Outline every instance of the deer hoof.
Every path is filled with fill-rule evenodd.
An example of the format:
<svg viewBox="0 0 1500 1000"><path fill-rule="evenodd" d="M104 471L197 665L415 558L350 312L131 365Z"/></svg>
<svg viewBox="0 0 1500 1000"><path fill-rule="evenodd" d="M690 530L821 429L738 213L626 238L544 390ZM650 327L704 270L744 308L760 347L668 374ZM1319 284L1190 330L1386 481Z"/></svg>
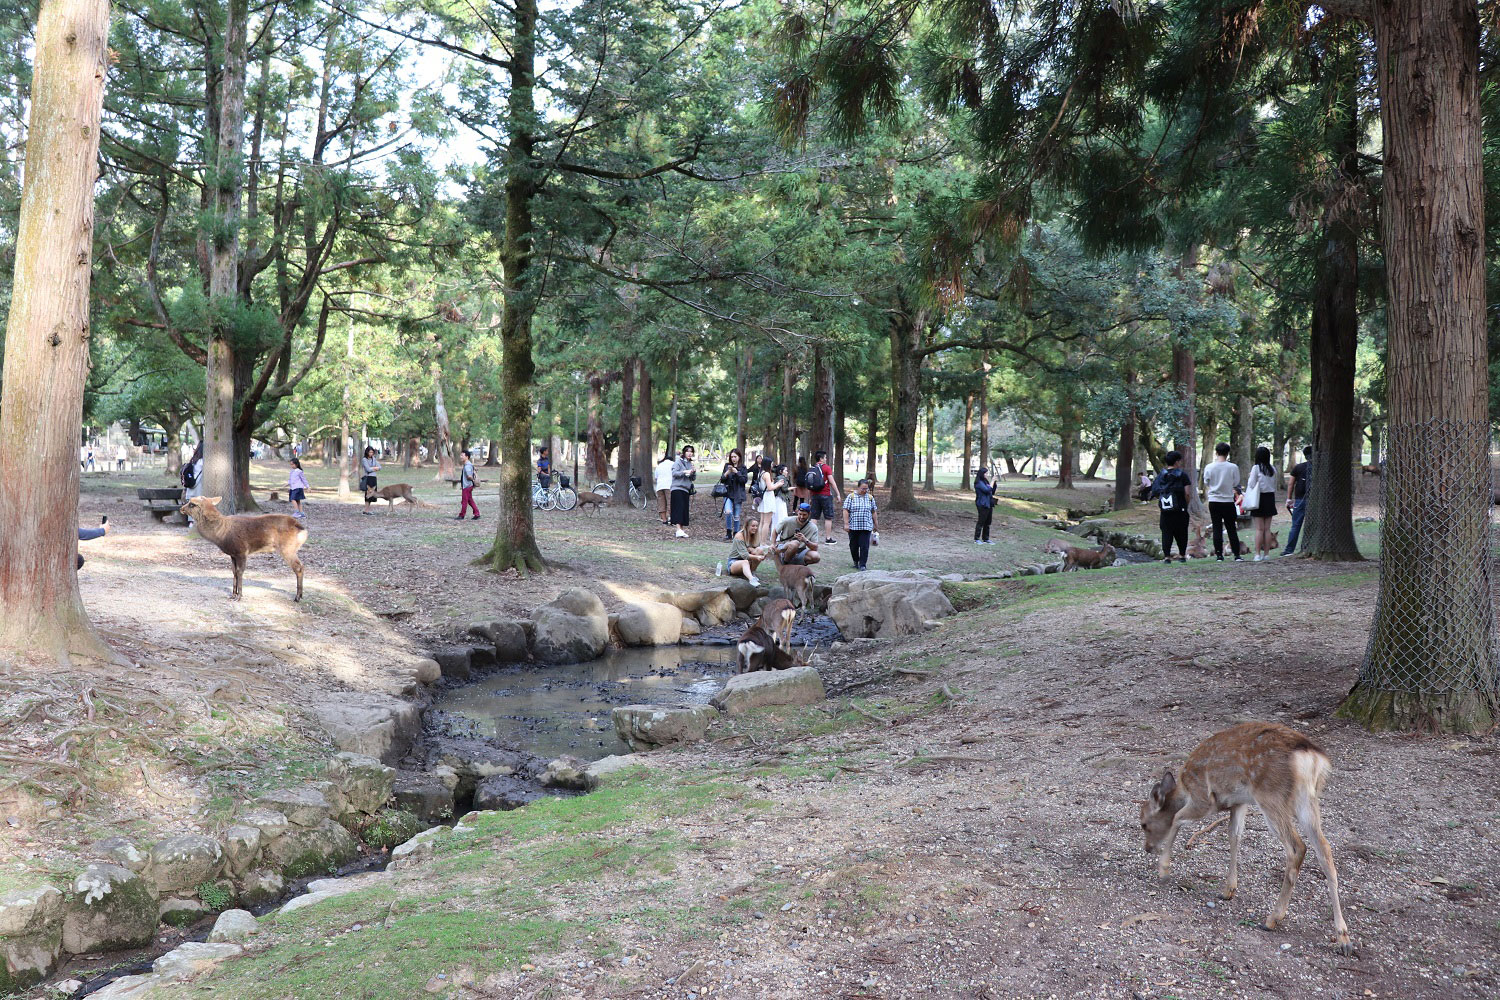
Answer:
<svg viewBox="0 0 1500 1000"><path fill-rule="evenodd" d="M1229 901L1233 899L1236 893L1236 889L1232 887L1223 890L1218 894L1220 899L1224 901Z"/></svg>
<svg viewBox="0 0 1500 1000"><path fill-rule="evenodd" d="M1347 935L1335 939L1334 946L1335 952L1339 955L1347 957L1353 957L1357 956L1357 950Z"/></svg>
<svg viewBox="0 0 1500 1000"><path fill-rule="evenodd" d="M1280 922L1273 917L1267 916L1259 925L1259 929L1270 932L1278 930L1280 926Z"/></svg>

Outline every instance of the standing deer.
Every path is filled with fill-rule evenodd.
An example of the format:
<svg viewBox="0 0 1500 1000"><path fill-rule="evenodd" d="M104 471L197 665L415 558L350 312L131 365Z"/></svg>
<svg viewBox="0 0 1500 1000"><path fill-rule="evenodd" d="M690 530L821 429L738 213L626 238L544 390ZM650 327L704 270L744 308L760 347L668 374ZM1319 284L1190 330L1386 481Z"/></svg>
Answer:
<svg viewBox="0 0 1500 1000"><path fill-rule="evenodd" d="M1208 737L1191 752L1182 769L1180 781L1168 768L1141 805L1140 817L1147 853L1159 857L1159 876L1167 877L1174 841L1182 824L1214 812L1229 811L1230 867L1222 898L1231 899L1236 892L1239 848L1248 805L1257 804L1286 850L1286 864L1280 896L1262 927L1275 931L1285 919L1295 883L1307 849L1297 830L1299 822L1311 836L1313 848L1327 879L1332 906L1336 951L1349 956L1354 951L1340 905L1337 874L1330 846L1322 831L1318 799L1332 764L1325 752L1305 735L1277 723L1246 722Z"/></svg>
<svg viewBox="0 0 1500 1000"><path fill-rule="evenodd" d="M223 515L216 507L222 498L197 496L189 499L179 511L193 519L200 535L216 545L231 558L234 578L231 600L241 600L243 572L248 555L268 551L276 551L295 574L297 582L295 601L301 601L303 594L303 564L297 552L307 539L307 528L295 518L284 514L240 515Z"/></svg>
<svg viewBox="0 0 1500 1000"><path fill-rule="evenodd" d="M812 566L801 564L791 564L783 561L779 548L774 543L770 549L777 569L779 581L785 592L798 609L811 608L812 586L815 580L815 574Z"/></svg>

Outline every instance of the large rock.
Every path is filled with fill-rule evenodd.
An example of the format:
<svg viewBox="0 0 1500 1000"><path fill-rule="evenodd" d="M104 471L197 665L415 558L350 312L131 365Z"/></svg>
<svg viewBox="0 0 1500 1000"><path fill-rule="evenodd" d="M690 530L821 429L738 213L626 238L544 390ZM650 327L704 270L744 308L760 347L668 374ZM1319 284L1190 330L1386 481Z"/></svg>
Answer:
<svg viewBox="0 0 1500 1000"><path fill-rule="evenodd" d="M433 855L438 841L450 833L447 827L437 826L421 832L392 850L387 870L398 870L405 867L410 867Z"/></svg>
<svg viewBox="0 0 1500 1000"><path fill-rule="evenodd" d="M241 909L231 909L220 914L207 938L209 943L228 943L243 944L260 931L257 918L248 911Z"/></svg>
<svg viewBox="0 0 1500 1000"><path fill-rule="evenodd" d="M494 660L501 664L526 662L529 657L527 635L526 630L519 621L505 619L474 626L470 630L470 634L483 636L494 646Z"/></svg>
<svg viewBox="0 0 1500 1000"><path fill-rule="evenodd" d="M177 980L186 979L209 970L223 960L241 954L244 949L240 945L228 943L186 942L156 959L152 966L153 973L167 980Z"/></svg>
<svg viewBox="0 0 1500 1000"><path fill-rule="evenodd" d="M433 651L432 657L439 665L442 677L458 682L468 681L472 677L471 646L452 646Z"/></svg>
<svg viewBox="0 0 1500 1000"><path fill-rule="evenodd" d="M388 849L405 842L425 828L432 821L425 821L406 809L388 808L377 814L372 821L362 832L361 837L367 845L381 849Z"/></svg>
<svg viewBox="0 0 1500 1000"><path fill-rule="evenodd" d="M710 706L677 707L654 705L632 705L613 708L612 715L617 735L634 750L682 742L696 742L703 739L708 727L718 716L718 712Z"/></svg>
<svg viewBox="0 0 1500 1000"><path fill-rule="evenodd" d="M243 823L236 823L225 829L224 840L227 873L236 877L243 876L253 865L263 841L263 834L258 827Z"/></svg>
<svg viewBox="0 0 1500 1000"><path fill-rule="evenodd" d="M117 864L90 864L74 881L74 895L68 903L64 917L62 942L64 950L72 954L142 947L150 943L158 923L157 887L148 879Z"/></svg>
<svg viewBox="0 0 1500 1000"><path fill-rule="evenodd" d="M513 776L496 775L484 779L476 785L473 802L475 810L511 810L519 808L542 797L543 793L535 784Z"/></svg>
<svg viewBox="0 0 1500 1000"><path fill-rule="evenodd" d="M150 853L142 851L134 841L125 837L111 837L99 841L93 845L93 850L98 857L137 873L145 871L150 862Z"/></svg>
<svg viewBox="0 0 1500 1000"><path fill-rule="evenodd" d="M278 914L288 914L324 901L390 881L393 877L392 873L385 871L377 871L358 874L343 878L314 880L308 883L307 893L290 900L279 909Z"/></svg>
<svg viewBox="0 0 1500 1000"><path fill-rule="evenodd" d="M281 837L270 843L263 851L268 863L274 865L288 877L297 878L312 874L332 871L354 860L358 854L358 846L351 834L343 827L328 819L316 827L292 827Z"/></svg>
<svg viewBox="0 0 1500 1000"><path fill-rule="evenodd" d="M616 627L622 644L629 646L648 646L675 645L680 641L682 628L682 613L676 606L661 602L644 601L623 606L617 616Z"/></svg>
<svg viewBox="0 0 1500 1000"><path fill-rule="evenodd" d="M237 818L238 823L255 827L261 831L263 838L272 839L281 835L287 830L290 824L285 815L273 809L251 808L240 813Z"/></svg>
<svg viewBox="0 0 1500 1000"><path fill-rule="evenodd" d="M752 709L767 706L816 704L824 700L826 695L820 676L813 667L796 667L780 671L761 671L733 676L711 703L727 715L736 715Z"/></svg>
<svg viewBox="0 0 1500 1000"><path fill-rule="evenodd" d="M426 823L442 822L452 818L454 811L454 787L433 774L422 772L398 772L394 782L393 795L398 808L413 814Z"/></svg>
<svg viewBox="0 0 1500 1000"><path fill-rule="evenodd" d="M280 873L267 869L258 869L250 872L237 883L237 900L243 904L251 906L257 906L279 899L285 888L285 881Z"/></svg>
<svg viewBox="0 0 1500 1000"><path fill-rule="evenodd" d="M595 659L604 653L609 635L607 614L598 596L580 588L570 588L552 601L534 610L531 617L533 625L532 652L540 662L556 664L576 663Z"/></svg>
<svg viewBox="0 0 1500 1000"><path fill-rule="evenodd" d="M62 893L52 885L0 893L0 996L23 990L47 977L55 970L62 950L63 900Z"/></svg>
<svg viewBox="0 0 1500 1000"><path fill-rule="evenodd" d="M188 927L209 916L214 912L213 908L197 896L187 897L172 896L161 900L158 909L158 919L162 923L181 928Z"/></svg>
<svg viewBox="0 0 1500 1000"><path fill-rule="evenodd" d="M278 789L264 793L256 799L257 806L282 813L294 826L315 827L330 819L333 810L327 798L319 791L306 787L295 787Z"/></svg>
<svg viewBox="0 0 1500 1000"><path fill-rule="evenodd" d="M833 586L827 611L845 639L877 637L884 638L922 632L927 621L954 614L954 609L941 588L941 581L922 571L866 571L840 577Z"/></svg>
<svg viewBox="0 0 1500 1000"><path fill-rule="evenodd" d="M391 797L396 771L372 757L345 752L337 755L326 764L325 775L342 790L350 809L371 816L381 809Z"/></svg>
<svg viewBox="0 0 1500 1000"><path fill-rule="evenodd" d="M602 784L611 776L641 765L641 758L628 754L608 756L588 763L585 767L585 774L590 787L597 787Z"/></svg>
<svg viewBox="0 0 1500 1000"><path fill-rule="evenodd" d="M564 755L549 762L543 775L541 781L544 786L582 791L590 790L594 785L585 763L570 755Z"/></svg>
<svg viewBox="0 0 1500 1000"><path fill-rule="evenodd" d="M155 844L151 850L153 879L163 895L180 891L193 892L200 885L218 878L224 859L224 850L216 839L197 834L184 834L165 839Z"/></svg>
<svg viewBox="0 0 1500 1000"><path fill-rule="evenodd" d="M739 577L732 577L726 586L726 591L739 612L746 612L761 595L763 591L759 586Z"/></svg>
<svg viewBox="0 0 1500 1000"><path fill-rule="evenodd" d="M387 695L365 692L344 692L334 699L314 703L308 707L308 714L321 726L340 749L376 758L386 763L393 763L405 754L420 733L421 713L415 704Z"/></svg>

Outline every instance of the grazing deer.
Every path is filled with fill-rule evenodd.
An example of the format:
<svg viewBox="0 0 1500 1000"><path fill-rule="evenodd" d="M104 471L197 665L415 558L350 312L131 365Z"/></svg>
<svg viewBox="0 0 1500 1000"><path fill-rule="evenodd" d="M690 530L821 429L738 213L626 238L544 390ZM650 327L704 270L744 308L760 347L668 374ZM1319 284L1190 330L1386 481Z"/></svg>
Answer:
<svg viewBox="0 0 1500 1000"><path fill-rule="evenodd" d="M1064 556L1062 572L1075 571L1081 569L1095 569L1114 565L1117 550L1106 542L1096 549L1087 549L1070 546Z"/></svg>
<svg viewBox="0 0 1500 1000"><path fill-rule="evenodd" d="M766 603L759 619L749 627L737 642L737 673L744 673L767 669L779 670L795 666L806 666L810 658L807 654L797 655L791 648L790 636L796 612L791 601L784 598L778 598Z"/></svg>
<svg viewBox="0 0 1500 1000"><path fill-rule="evenodd" d="M237 515L225 516L216 507L222 498L197 496L189 499L180 509L181 513L193 519L200 535L210 541L231 558L234 576L231 600L241 600L243 573L248 555L275 550L295 574L297 582L295 601L301 601L303 594L303 564L297 552L307 539L308 532L304 524L291 516L283 514Z"/></svg>
<svg viewBox="0 0 1500 1000"><path fill-rule="evenodd" d="M1361 475L1372 475L1378 477L1383 474L1383 466L1379 464L1368 464L1361 466Z"/></svg>
<svg viewBox="0 0 1500 1000"><path fill-rule="evenodd" d="M772 556L777 568L779 580L787 596L799 610L811 607L811 596L815 575L813 568L807 565L784 563L779 548L773 544L771 548Z"/></svg>
<svg viewBox="0 0 1500 1000"><path fill-rule="evenodd" d="M1243 540L1239 541L1239 550L1236 554L1242 556L1247 556L1251 555L1253 551L1250 544ZM1279 532L1270 532L1269 543L1270 549L1274 550L1279 547Z"/></svg>
<svg viewBox="0 0 1500 1000"><path fill-rule="evenodd" d="M1139 810L1146 852L1158 856L1160 877L1166 878L1170 866L1174 841L1182 824L1214 812L1229 811L1230 867L1222 898L1229 899L1236 893L1238 856L1247 808L1253 803L1259 807L1286 850L1286 864L1280 896L1262 927L1274 931L1284 921L1295 883L1307 849L1297 830L1299 823L1311 836L1312 846L1327 879L1332 906L1336 951L1348 955L1354 951L1341 909L1337 874L1330 847L1322 830L1318 799L1332 764L1324 751L1302 733L1277 723L1246 722L1210 736L1192 751L1182 768L1180 780L1167 768Z"/></svg>
<svg viewBox="0 0 1500 1000"><path fill-rule="evenodd" d="M409 507L432 506L417 499L408 484L400 483L376 489L365 488L364 499L367 512L370 505L384 499L389 505L389 510L393 513L396 499L402 499Z"/></svg>

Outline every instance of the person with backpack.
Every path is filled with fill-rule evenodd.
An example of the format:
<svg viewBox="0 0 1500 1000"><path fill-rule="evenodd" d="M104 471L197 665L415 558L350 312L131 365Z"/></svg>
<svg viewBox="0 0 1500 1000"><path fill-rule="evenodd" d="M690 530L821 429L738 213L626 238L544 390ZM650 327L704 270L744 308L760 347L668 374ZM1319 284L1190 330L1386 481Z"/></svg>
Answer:
<svg viewBox="0 0 1500 1000"><path fill-rule="evenodd" d="M729 453L725 462L719 483L715 489L715 495L722 499L725 528L725 542L732 542L735 534L740 530L742 509L746 499L748 474L743 462L742 454L738 448L734 448Z"/></svg>
<svg viewBox="0 0 1500 1000"><path fill-rule="evenodd" d="M808 467L806 456L798 456L791 483L792 487L792 500L790 506L791 511L800 509L801 504L808 503L811 509L810 494L806 482Z"/></svg>
<svg viewBox="0 0 1500 1000"><path fill-rule="evenodd" d="M1294 465L1289 474L1288 497L1288 512L1292 519L1288 540L1282 555L1292 555L1296 550L1304 517L1310 482L1310 461L1313 450L1309 444L1304 450L1304 461Z"/></svg>
<svg viewBox="0 0 1500 1000"><path fill-rule="evenodd" d="M987 466L980 466L974 479L975 502L977 510L977 517L974 532L975 544L993 544L989 537L995 503L994 496L995 488L989 477L989 470Z"/></svg>
<svg viewBox="0 0 1500 1000"><path fill-rule="evenodd" d="M201 480L204 461L203 454L203 442L200 440L189 459L182 466L179 473L180 481L185 490L185 500L201 495Z"/></svg>
<svg viewBox="0 0 1500 1000"><path fill-rule="evenodd" d="M1262 561L1271 555L1271 524L1277 512L1276 495L1276 471L1270 461L1270 449L1261 445L1257 451L1245 490L1245 511L1251 515L1255 531L1255 561Z"/></svg>
<svg viewBox="0 0 1500 1000"><path fill-rule="evenodd" d="M470 454L466 452L463 455L463 462L459 476L461 492L461 501L460 512L456 519L464 520L466 510L473 509L472 519L477 520L481 518L476 504L473 498L473 491L477 482L477 475Z"/></svg>
<svg viewBox="0 0 1500 1000"><path fill-rule="evenodd" d="M821 529L827 541L832 542L837 540L833 533L836 504L842 503L843 497L834 479L832 467L826 462L827 452L819 449L814 455L813 463L806 471L804 479L810 498L809 502L815 519L819 520Z"/></svg>
<svg viewBox="0 0 1500 1000"><path fill-rule="evenodd" d="M1173 449L1164 455L1165 467L1152 483L1151 496L1157 500L1160 512L1160 525L1165 563L1172 563L1172 544L1175 539L1179 552L1179 561L1186 563L1189 525L1189 506L1193 496L1194 486L1190 477L1183 467L1183 455Z"/></svg>

